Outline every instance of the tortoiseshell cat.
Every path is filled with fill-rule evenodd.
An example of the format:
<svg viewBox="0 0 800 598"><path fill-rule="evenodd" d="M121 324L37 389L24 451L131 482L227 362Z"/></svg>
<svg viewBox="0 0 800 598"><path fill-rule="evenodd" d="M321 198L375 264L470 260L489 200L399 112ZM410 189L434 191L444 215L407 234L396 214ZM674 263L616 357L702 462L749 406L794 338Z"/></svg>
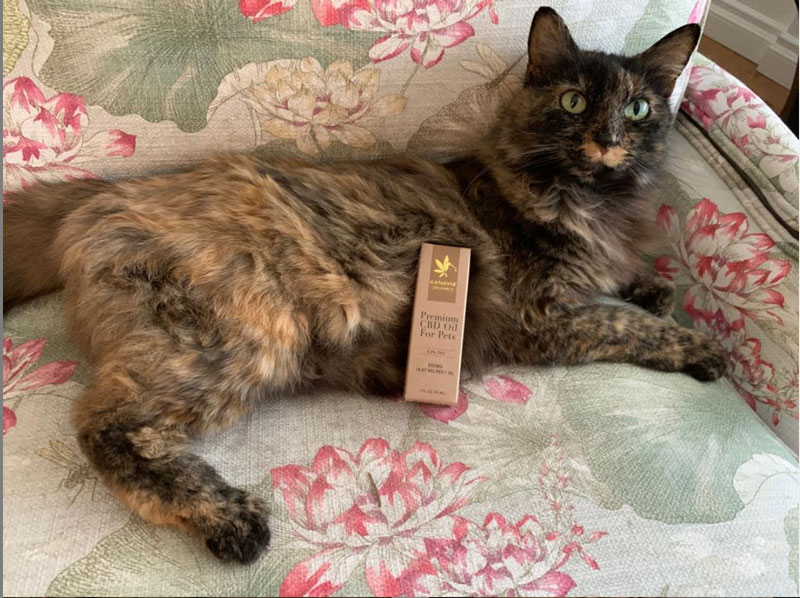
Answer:
<svg viewBox="0 0 800 598"><path fill-rule="evenodd" d="M667 100L699 37L698 25L680 27L639 56L623 57L579 50L557 13L542 7L531 24L526 82L474 157L443 166L406 156L367 164L312 165L295 159L263 160L244 155L219 157L183 173L124 182L82 181L24 189L5 210L5 303L11 303L65 285L64 303L71 336L93 366L93 379L73 410L80 446L118 497L148 521L175 525L204 538L209 549L222 560L253 561L269 542L267 515L262 501L226 483L212 467L186 449L193 437L229 424L261 401L319 383L358 392L401 393L418 256L422 241L473 248L464 347L464 367L477 373L495 364L576 364L597 361L625 362L713 381L724 372L723 348L700 333L661 320L672 308L672 290L665 282L645 273L641 250L647 243L652 212L644 191L657 176L671 119ZM617 295L648 310L595 304L598 295Z"/></svg>

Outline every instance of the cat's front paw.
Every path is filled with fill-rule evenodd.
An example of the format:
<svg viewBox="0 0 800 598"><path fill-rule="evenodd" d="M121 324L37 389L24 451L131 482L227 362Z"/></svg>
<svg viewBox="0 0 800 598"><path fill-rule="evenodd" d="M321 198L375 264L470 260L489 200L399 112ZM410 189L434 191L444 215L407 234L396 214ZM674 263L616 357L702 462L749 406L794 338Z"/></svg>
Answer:
<svg viewBox="0 0 800 598"><path fill-rule="evenodd" d="M270 539L270 534L267 522L267 508L263 501L240 490L236 489L234 495L222 510L210 533L205 540L206 545L213 554L222 561L232 561L246 564L255 561L267 546Z"/></svg>
<svg viewBox="0 0 800 598"><path fill-rule="evenodd" d="M663 318L672 314L675 301L675 288L671 282L659 276L639 277L627 288L622 291L621 296L632 303L641 307L657 317Z"/></svg>
<svg viewBox="0 0 800 598"><path fill-rule="evenodd" d="M673 284L664 278L659 277L655 277L643 297L642 307L651 313L661 318L667 317L672 314L675 302L675 288Z"/></svg>
<svg viewBox="0 0 800 598"><path fill-rule="evenodd" d="M723 376L726 370L726 352L721 343L698 332L698 340L685 350L685 364L681 371L700 381L714 381Z"/></svg>

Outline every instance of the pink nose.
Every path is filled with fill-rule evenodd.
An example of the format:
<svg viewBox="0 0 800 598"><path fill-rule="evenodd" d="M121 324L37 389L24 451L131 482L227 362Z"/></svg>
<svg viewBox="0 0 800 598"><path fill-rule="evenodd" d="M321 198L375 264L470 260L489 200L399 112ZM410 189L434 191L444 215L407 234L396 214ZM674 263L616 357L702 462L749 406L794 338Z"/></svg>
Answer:
<svg viewBox="0 0 800 598"><path fill-rule="evenodd" d="M598 145L598 149L601 155L601 156L606 154L609 150L609 148Z"/></svg>

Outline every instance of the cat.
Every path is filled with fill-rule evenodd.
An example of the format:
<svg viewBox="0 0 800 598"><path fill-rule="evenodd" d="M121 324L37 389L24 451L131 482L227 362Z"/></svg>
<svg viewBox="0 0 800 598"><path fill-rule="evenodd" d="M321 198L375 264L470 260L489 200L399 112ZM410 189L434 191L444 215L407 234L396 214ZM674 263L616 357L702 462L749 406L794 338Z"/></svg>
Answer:
<svg viewBox="0 0 800 598"><path fill-rule="evenodd" d="M232 423L263 400L314 387L334 387L360 393L401 393L418 257L422 242L471 247L472 256L463 353L465 370L478 374L497 364L578 364L597 361L625 362L668 372L683 372L703 381L720 378L725 366L722 346L698 332L665 321L673 306L673 290L666 281L647 273L642 251L648 244L653 211L648 192L657 178L672 117L667 101L697 42L699 26L683 25L637 56L626 57L579 49L561 18L550 8L539 8L531 23L524 85L500 116L484 142L468 157L443 165L408 156L363 163L315 165L294 158L264 159L248 155L223 155L180 173L120 182L89 180L35 186L19 191L5 208L4 267L6 306L64 285L64 304L70 335L93 368L92 379L73 409L79 444L108 487L128 506L150 522L173 525L203 538L212 553L224 561L253 562L269 543L267 513L263 501L225 482L211 466L187 450L192 438ZM615 295L644 309L596 303L600 295Z"/></svg>

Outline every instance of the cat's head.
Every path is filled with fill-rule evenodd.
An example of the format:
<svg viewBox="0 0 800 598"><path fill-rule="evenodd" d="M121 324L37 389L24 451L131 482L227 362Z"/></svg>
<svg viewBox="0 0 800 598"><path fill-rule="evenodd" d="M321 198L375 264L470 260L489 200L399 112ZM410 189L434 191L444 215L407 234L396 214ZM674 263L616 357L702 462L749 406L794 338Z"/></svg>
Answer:
<svg viewBox="0 0 800 598"><path fill-rule="evenodd" d="M701 28L693 23L676 29L642 53L628 57L583 50L576 45L565 23L553 9L544 6L535 13L529 36L528 59L524 87L511 104L500 134L495 141L500 158L528 171L537 179L558 176L588 184L626 181L633 184L650 182L652 172L660 165L666 135L672 120L668 99L699 38Z"/></svg>

